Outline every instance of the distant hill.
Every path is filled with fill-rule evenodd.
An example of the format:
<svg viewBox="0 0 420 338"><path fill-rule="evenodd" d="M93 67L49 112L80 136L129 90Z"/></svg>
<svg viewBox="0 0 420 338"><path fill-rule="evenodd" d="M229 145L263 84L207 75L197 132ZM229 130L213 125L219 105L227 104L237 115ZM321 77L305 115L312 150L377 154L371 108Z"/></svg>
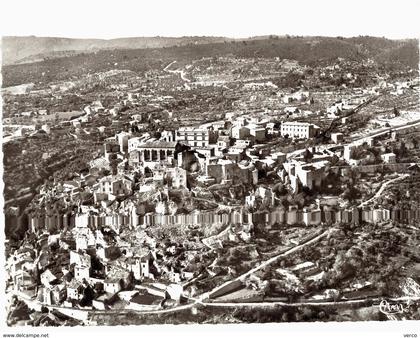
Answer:
<svg viewBox="0 0 420 338"><path fill-rule="evenodd" d="M44 57L42 62L8 65L3 67L3 87L31 82L36 83L46 83L58 80L70 80L86 74L115 69L126 69L140 73L154 69L163 69L168 63L177 60L181 65L203 57L212 57L229 56L245 58L261 57L266 58L294 59L304 64L315 65L320 62L333 64L339 58L358 61L370 59L375 60L380 65L388 65L407 66L417 69L419 61L419 49L417 40L391 40L382 38L362 37L353 38L327 37L286 37L270 36L259 39L255 38L217 42L203 38L180 38L176 46L165 47L163 42L160 48L98 50L94 52L69 51L60 53L65 55L59 58L60 52L53 52L56 56L49 58Z"/></svg>
<svg viewBox="0 0 420 338"><path fill-rule="evenodd" d="M404 43L385 50L375 56L375 58L379 63L384 64L390 64L401 63L409 66L412 68L418 68L419 64L419 45L418 41L414 40L410 40Z"/></svg>
<svg viewBox="0 0 420 338"><path fill-rule="evenodd" d="M26 62L34 62L49 58L60 56L66 56L66 54L73 54L91 52L109 49L129 49L152 48L158 48L190 44L198 44L220 42L228 40L228 38L218 37L181 37L177 38L169 37L144 37L122 38L106 40L104 39L78 39L51 37L39 37L31 36L19 37L7 36L2 38L2 54L3 64L10 64Z"/></svg>

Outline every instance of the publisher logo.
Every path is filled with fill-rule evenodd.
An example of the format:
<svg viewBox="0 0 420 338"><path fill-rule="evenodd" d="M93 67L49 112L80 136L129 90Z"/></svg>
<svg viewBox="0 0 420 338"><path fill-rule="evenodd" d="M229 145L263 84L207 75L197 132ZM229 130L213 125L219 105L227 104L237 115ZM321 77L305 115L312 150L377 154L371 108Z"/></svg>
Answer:
<svg viewBox="0 0 420 338"><path fill-rule="evenodd" d="M379 310L384 314L388 315L402 313L406 311L407 309L403 304L399 303L390 303L386 300L382 300L380 304L379 305Z"/></svg>

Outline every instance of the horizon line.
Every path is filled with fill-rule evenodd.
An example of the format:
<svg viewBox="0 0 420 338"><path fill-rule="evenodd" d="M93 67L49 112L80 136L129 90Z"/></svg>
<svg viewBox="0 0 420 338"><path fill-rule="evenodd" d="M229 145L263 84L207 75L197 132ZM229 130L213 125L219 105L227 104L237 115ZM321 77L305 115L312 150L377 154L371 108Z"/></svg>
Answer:
<svg viewBox="0 0 420 338"><path fill-rule="evenodd" d="M176 36L166 35L135 35L131 36L109 37L83 37L52 35L36 35L32 34L26 35L0 35L2 39L5 38L50 38L80 40L101 40L108 41L122 39L147 38L168 38L172 39L193 38L223 38L233 40L237 40L261 38L269 38L270 36L283 38L287 37L294 38L343 38L347 39L364 37L371 38L379 38L391 40L420 40L420 35L416 37L410 36L395 38L388 37L384 35L381 36L377 35L337 35L303 35L286 33L284 34L264 34L244 36L239 36L235 37L227 35L180 35Z"/></svg>

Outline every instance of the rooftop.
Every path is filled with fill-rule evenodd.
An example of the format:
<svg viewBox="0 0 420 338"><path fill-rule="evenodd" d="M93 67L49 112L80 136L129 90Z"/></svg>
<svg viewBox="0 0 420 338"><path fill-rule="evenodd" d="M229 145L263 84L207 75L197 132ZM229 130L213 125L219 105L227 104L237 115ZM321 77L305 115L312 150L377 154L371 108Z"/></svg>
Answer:
<svg viewBox="0 0 420 338"><path fill-rule="evenodd" d="M312 124L305 122L290 121L288 122L284 122L283 121L282 126L284 125L289 126L311 126Z"/></svg>
<svg viewBox="0 0 420 338"><path fill-rule="evenodd" d="M177 144L177 142L158 141L151 141L144 143L137 146L137 148L175 148Z"/></svg>

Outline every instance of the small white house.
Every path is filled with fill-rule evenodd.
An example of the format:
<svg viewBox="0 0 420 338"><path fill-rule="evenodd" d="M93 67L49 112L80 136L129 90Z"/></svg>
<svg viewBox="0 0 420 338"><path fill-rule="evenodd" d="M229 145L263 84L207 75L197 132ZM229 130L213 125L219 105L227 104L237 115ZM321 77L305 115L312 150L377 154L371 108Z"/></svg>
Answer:
<svg viewBox="0 0 420 338"><path fill-rule="evenodd" d="M337 144L343 142L343 140L344 138L342 133L332 133L331 136L331 140L335 143Z"/></svg>
<svg viewBox="0 0 420 338"><path fill-rule="evenodd" d="M122 289L121 280L122 279L116 278L114 279L105 279L104 284L104 291L109 293L114 294L118 292Z"/></svg>
<svg viewBox="0 0 420 338"><path fill-rule="evenodd" d="M396 163L396 155L393 153L387 153L382 155L381 156L381 157L384 163Z"/></svg>

